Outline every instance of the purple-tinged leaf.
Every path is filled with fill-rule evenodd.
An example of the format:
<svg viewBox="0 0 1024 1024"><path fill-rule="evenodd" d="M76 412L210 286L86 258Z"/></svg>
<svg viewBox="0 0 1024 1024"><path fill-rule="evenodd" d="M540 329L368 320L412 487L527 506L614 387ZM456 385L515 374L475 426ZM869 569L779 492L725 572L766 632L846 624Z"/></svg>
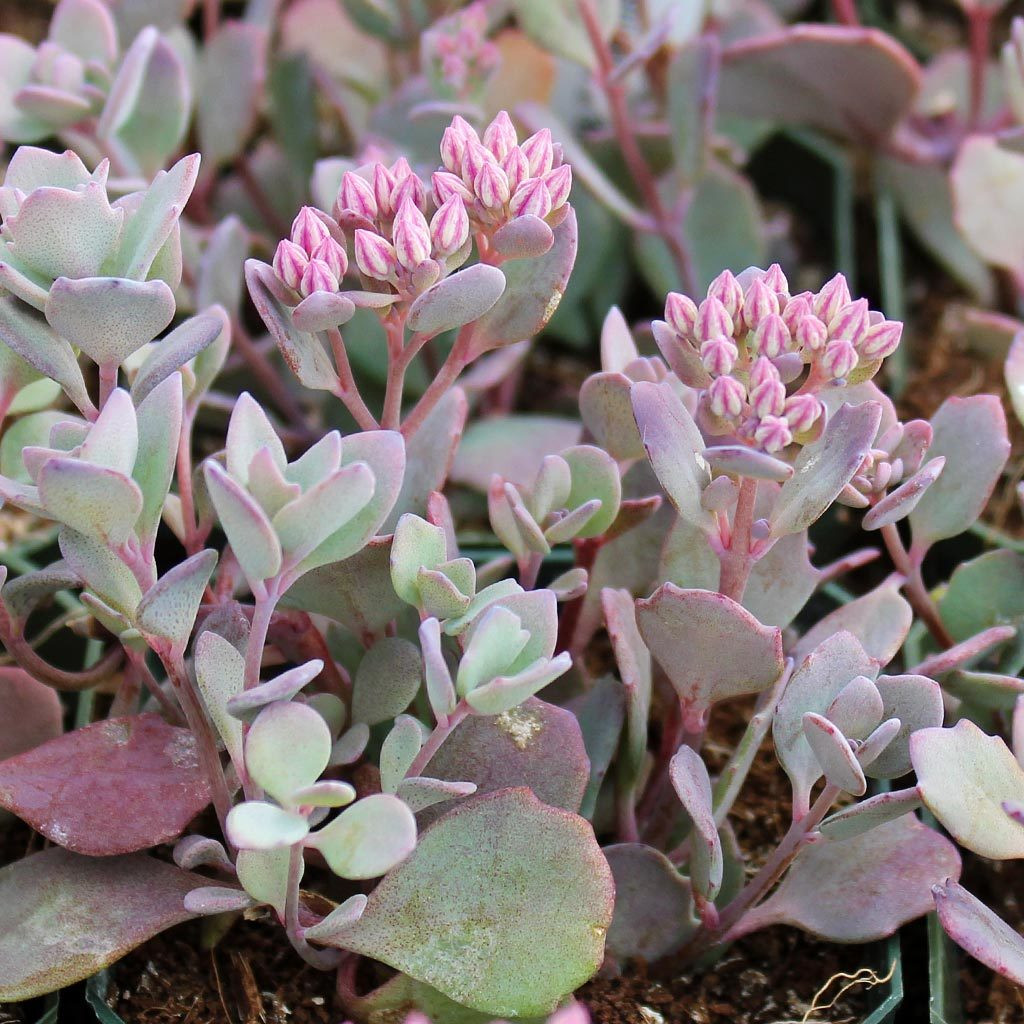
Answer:
<svg viewBox="0 0 1024 1024"><path fill-rule="evenodd" d="M932 887L937 915L946 933L971 956L1018 985L1024 984L1024 937L1000 918L987 906L951 878Z"/></svg>
<svg viewBox="0 0 1024 1024"><path fill-rule="evenodd" d="M835 812L822 822L820 830L828 839L843 840L862 834L923 806L918 789L913 787L907 789L881 793Z"/></svg>
<svg viewBox="0 0 1024 1024"><path fill-rule="evenodd" d="M794 475L794 467L759 450L737 444L716 446L704 449L703 457L711 467L721 473L783 483Z"/></svg>
<svg viewBox="0 0 1024 1024"><path fill-rule="evenodd" d="M1024 858L1024 829L1006 814L1002 804L1024 800L1024 771L1002 739L984 734L973 722L963 719L950 729L928 728L917 731L910 739L910 751L922 798L930 811L960 844L981 856L997 860Z"/></svg>
<svg viewBox="0 0 1024 1024"><path fill-rule="evenodd" d="M537 259L547 254L554 245L555 235L551 228L541 219L532 215L522 215L502 226L492 237L492 247L506 259Z"/></svg>
<svg viewBox="0 0 1024 1024"><path fill-rule="evenodd" d="M217 307L189 318L156 344L133 379L131 390L133 401L138 405L163 381L214 343L225 329L227 321L223 308Z"/></svg>
<svg viewBox="0 0 1024 1024"><path fill-rule="evenodd" d="M858 676L845 686L829 706L824 716L839 729L843 736L850 739L863 740L884 720L884 705L879 689L873 681L863 676Z"/></svg>
<svg viewBox="0 0 1024 1024"><path fill-rule="evenodd" d="M1014 336L1005 362L1004 375L1008 393L1011 403L1018 420L1024 425L1024 333L1019 333Z"/></svg>
<svg viewBox="0 0 1024 1024"><path fill-rule="evenodd" d="M615 886L615 908L607 939L607 953L619 959L638 957L653 962L681 947L695 930L690 884L660 851L639 843L628 843L606 847L603 851L613 875Z"/></svg>
<svg viewBox="0 0 1024 1024"><path fill-rule="evenodd" d="M181 375L175 371L147 392L143 399L133 398L139 404L133 415L138 427L138 450L131 473L143 496L143 506L136 523L136 531L144 545L154 539L159 525L175 468L178 449L180 442L184 400Z"/></svg>
<svg viewBox="0 0 1024 1024"><path fill-rule="evenodd" d="M934 435L928 452L931 457L946 457L945 466L941 475L921 499L909 517L914 550L920 557L934 542L962 533L978 518L988 501L1009 455L1009 445L1005 416L999 399L992 395L976 395L964 398L954 396L946 400L931 419Z"/></svg>
<svg viewBox="0 0 1024 1024"><path fill-rule="evenodd" d="M320 922L305 929L304 934L307 940L333 945L339 941L346 929L359 919L366 907L367 897L361 893L350 897L334 909Z"/></svg>
<svg viewBox="0 0 1024 1024"><path fill-rule="evenodd" d="M753 565L743 596L743 604L762 624L784 628L790 625L806 604L820 582L820 574L810 562L810 549L806 532L802 531L781 538ZM719 574L716 568L709 578L709 589L717 589Z"/></svg>
<svg viewBox="0 0 1024 1024"><path fill-rule="evenodd" d="M732 932L733 937L775 924L790 924L825 939L840 942L867 942L889 936L904 924L928 912L932 906L931 887L946 878L960 876L960 859L953 844L935 831L906 815L844 841L824 839L803 849L781 884L769 899L747 915Z"/></svg>
<svg viewBox="0 0 1024 1024"><path fill-rule="evenodd" d="M803 717L803 733L828 783L856 796L866 793L866 781L862 770L849 744L839 729L827 719L813 712L808 712Z"/></svg>
<svg viewBox="0 0 1024 1024"><path fill-rule="evenodd" d="M229 872L234 870L233 865L222 843L214 839L198 835L192 835L182 838L175 846L173 852L174 862L184 870L193 870L200 867L211 867Z"/></svg>
<svg viewBox="0 0 1024 1024"><path fill-rule="evenodd" d="M511 789L462 802L423 834L413 854L374 889L362 918L345 934L344 948L375 958L437 988L456 1001L477 1010L513 1017L550 1013L559 1000L591 976L600 963L613 908L613 879L587 822L575 815L545 806L525 789Z"/></svg>
<svg viewBox="0 0 1024 1024"><path fill-rule="evenodd" d="M620 460L642 458L645 452L633 412L631 397L632 381L620 372L604 372L590 375L582 384L579 395L579 404L581 417L588 430L593 434L598 444L614 458Z"/></svg>
<svg viewBox="0 0 1024 1024"><path fill-rule="evenodd" d="M991 627L945 650L927 657L915 668L920 674L935 677L939 677L953 670L964 667L983 657L1015 636L1017 632L1016 626L1004 625Z"/></svg>
<svg viewBox="0 0 1024 1024"><path fill-rule="evenodd" d="M175 653L183 653L188 642L203 594L217 562L217 551L208 549L196 554L170 569L143 597L136 610L135 620L138 628L145 635L155 637L167 642Z"/></svg>
<svg viewBox="0 0 1024 1024"><path fill-rule="evenodd" d="M307 685L323 672L324 662L319 659L315 659L288 670L272 679L230 697L227 702L226 709L232 717L244 722L251 722L265 706L280 701L290 701ZM234 675L236 670L233 658L229 674Z"/></svg>
<svg viewBox="0 0 1024 1024"><path fill-rule="evenodd" d="M183 906L186 894L207 880L161 861L140 854L114 857L85 857L55 847L30 856L0 869L0 1000L25 1000L69 985L101 970L156 934L195 916ZM127 817L111 806L107 820L125 823Z"/></svg>
<svg viewBox="0 0 1024 1024"><path fill-rule="evenodd" d="M480 318L497 303L505 289L505 276L499 268L483 264L475 264L437 282L416 298L410 307L407 324L410 330L433 335L460 327Z"/></svg>
<svg viewBox="0 0 1024 1024"><path fill-rule="evenodd" d="M381 788L385 794L393 794L413 763L423 746L426 735L423 727L418 720L410 715L401 714L396 717L392 726L381 746L378 760L379 766Z"/></svg>
<svg viewBox="0 0 1024 1024"><path fill-rule="evenodd" d="M778 537L806 529L822 515L852 478L868 453L877 432L881 416L881 406L872 401L857 406L845 405L831 416L821 438L802 449L793 466L794 475L783 484L769 518L772 535Z"/></svg>
<svg viewBox="0 0 1024 1024"><path fill-rule="evenodd" d="M471 795L477 791L477 786L471 782L454 782L419 776L406 777L396 786L395 794L416 814L436 804Z"/></svg>
<svg viewBox="0 0 1024 1024"><path fill-rule="evenodd" d="M937 480L945 465L945 458L939 457L930 460L915 474L887 495L866 513L862 521L863 528L867 530L875 530L902 520L912 512L931 485Z"/></svg>
<svg viewBox="0 0 1024 1024"><path fill-rule="evenodd" d="M191 914L200 916L244 911L256 905L254 900L243 890L235 888L216 886L200 886L186 894L183 903L186 910Z"/></svg>
<svg viewBox="0 0 1024 1024"><path fill-rule="evenodd" d="M51 458L45 463L38 476L40 498L47 512L64 524L88 536L111 546L119 546L127 540L142 509L143 499L138 484L120 472L70 458Z"/></svg>
<svg viewBox="0 0 1024 1024"><path fill-rule="evenodd" d="M698 753L688 746L682 746L672 758L669 765L669 774L672 785L692 824L690 869L691 883L699 908L702 902L713 901L722 886L724 862L721 842L712 808L712 788L706 766Z"/></svg>
<svg viewBox="0 0 1024 1024"><path fill-rule="evenodd" d="M4 707L4 726L0 731L0 762L31 750L48 741L60 736L63 730L63 714L60 699L54 689L39 682L21 668L3 667L0 671L0 707Z"/></svg>
<svg viewBox="0 0 1024 1024"><path fill-rule="evenodd" d="M781 674L783 667L781 631L762 625L742 607L724 595L702 590L682 590L670 583L661 585L650 599L637 601L636 607L638 628L649 650L665 671L677 693L688 730L699 731L706 723L707 713L713 704L729 698L760 692L769 687Z"/></svg>
<svg viewBox="0 0 1024 1024"><path fill-rule="evenodd" d="M719 108L726 113L811 126L867 144L879 144L910 109L920 85L920 71L912 56L887 34L875 29L819 25L798 25L737 42L723 49Z"/></svg>
<svg viewBox="0 0 1024 1024"><path fill-rule="evenodd" d="M295 306L291 313L292 323L297 330L311 334L339 327L351 320L356 311L356 306L348 296L335 292L315 291Z"/></svg>
<svg viewBox="0 0 1024 1024"><path fill-rule="evenodd" d="M156 714L148 713L136 716L110 719L73 731L0 764L0 806L15 813L48 838L67 849L92 856L107 856L140 850L176 838L198 812L210 802L209 785L200 768L195 740L187 730L168 725ZM129 806L132 814L122 813Z"/></svg>

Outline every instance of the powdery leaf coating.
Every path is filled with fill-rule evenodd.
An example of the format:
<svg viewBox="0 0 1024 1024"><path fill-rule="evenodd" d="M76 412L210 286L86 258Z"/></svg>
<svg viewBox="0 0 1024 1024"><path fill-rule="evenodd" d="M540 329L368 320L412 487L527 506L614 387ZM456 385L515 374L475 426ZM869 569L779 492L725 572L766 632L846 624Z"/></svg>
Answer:
<svg viewBox="0 0 1024 1024"><path fill-rule="evenodd" d="M44 506L55 519L93 539L116 548L127 540L142 509L143 499L141 491L135 482L120 472L69 458L51 458L45 463L38 476L39 495Z"/></svg>
<svg viewBox="0 0 1024 1024"><path fill-rule="evenodd" d="M688 728L696 732L702 727L708 710L717 702L734 697L761 692L778 679L783 667L781 630L763 626L746 610L724 595L702 590L684 590L666 582L650 598L636 602L637 624L646 645L669 677L680 701Z"/></svg>
<svg viewBox="0 0 1024 1024"><path fill-rule="evenodd" d="M606 847L604 851L615 882L615 908L607 940L607 952L612 956L620 958L640 957L648 961L655 961L681 947L695 929L690 885L662 852L640 843L626 843Z"/></svg>
<svg viewBox="0 0 1024 1024"><path fill-rule="evenodd" d="M133 400L139 403L134 415L138 431L138 448L131 474L143 495L143 507L136 523L136 530L143 541L153 538L158 528L174 471L179 443L184 401L181 375L175 371L151 389L142 400L135 396Z"/></svg>
<svg viewBox="0 0 1024 1024"><path fill-rule="evenodd" d="M965 642L991 628L1000 625L1018 626L1024 618L1024 558L1018 553L1004 548L987 552L974 559L961 563L954 571L939 601L941 618L955 640Z"/></svg>
<svg viewBox="0 0 1024 1024"><path fill-rule="evenodd" d="M175 652L183 652L189 640L203 594L217 562L217 551L207 548L170 569L143 597L136 611L136 625L144 633L167 641Z"/></svg>
<svg viewBox="0 0 1024 1024"><path fill-rule="evenodd" d="M866 774L875 779L895 779L911 771L910 741L916 730L941 726L944 714L942 690L938 684L925 676L907 674L892 676L881 675L874 683L883 701L882 720L898 719L900 723L899 731L877 758L866 766Z"/></svg>
<svg viewBox="0 0 1024 1024"><path fill-rule="evenodd" d="M436 283L420 295L410 306L407 325L411 330L433 335L462 326L483 316L500 298L505 289L505 276L499 268L483 264L475 264Z"/></svg>
<svg viewBox="0 0 1024 1024"><path fill-rule="evenodd" d="M975 395L966 398L952 397L946 400L931 419L934 435L928 453L931 458L943 456L946 460L942 473L923 496L909 516L914 550L921 554L936 541L957 535L967 529L980 515L997 483L1010 451L1005 417L1000 400L995 395Z"/></svg>
<svg viewBox="0 0 1024 1024"><path fill-rule="evenodd" d="M305 844L322 852L332 871L345 879L369 879L384 875L407 858L417 845L417 831L414 813L397 797L384 792L366 797L349 806L326 826L308 838ZM346 941L346 948L354 948Z"/></svg>
<svg viewBox="0 0 1024 1024"><path fill-rule="evenodd" d="M0 669L0 705L4 710L4 727L0 729L0 762L30 750L61 735L63 727L63 714L60 699L54 689L39 682L21 668L5 667Z"/></svg>
<svg viewBox="0 0 1024 1024"><path fill-rule="evenodd" d="M839 729L827 719L813 712L803 715L803 728L804 734L827 781L848 793L859 796L866 792L866 781L862 770L849 744Z"/></svg>
<svg viewBox="0 0 1024 1024"><path fill-rule="evenodd" d="M923 805L917 787L907 789L881 793L836 812L824 820L820 827L821 833L831 839L842 840L861 834L913 811Z"/></svg>
<svg viewBox="0 0 1024 1024"><path fill-rule="evenodd" d="M579 402L581 418L600 446L613 457L620 460L640 458L644 456L644 449L634 416L631 401L632 381L621 372L604 372L590 375L580 387Z"/></svg>
<svg viewBox="0 0 1024 1024"><path fill-rule="evenodd" d="M588 824L580 817L544 806L526 789L512 789L473 799L456 807L422 835L413 855L390 874L373 890L364 914L345 937L345 948L376 958L436 988L455 1001L484 1012L511 1017L548 1013L561 998L588 979L600 964L613 907L613 879Z"/></svg>
<svg viewBox="0 0 1024 1024"><path fill-rule="evenodd" d="M285 846L268 850L239 850L236 859L236 868L238 880L253 899L272 906L283 920L285 911L290 855L290 848Z"/></svg>
<svg viewBox="0 0 1024 1024"><path fill-rule="evenodd" d="M519 706L496 716L471 716L460 723L423 770L424 774L437 779L474 782L480 795L515 787L527 787L545 804L578 814L586 787L590 768L579 723L570 711L531 697Z"/></svg>
<svg viewBox="0 0 1024 1024"><path fill-rule="evenodd" d="M352 720L374 725L394 718L406 710L418 691L424 676L419 649L409 641L398 637L381 639L365 654L355 674L352 707Z"/></svg>
<svg viewBox="0 0 1024 1024"><path fill-rule="evenodd" d="M618 467L612 457L603 450L592 445L579 445L563 452L562 457L569 466L571 477L571 489L565 504L570 509L575 509L589 501L599 500L602 504L573 535L582 538L596 537L605 532L617 516L621 499L621 480Z"/></svg>
<svg viewBox="0 0 1024 1024"><path fill-rule="evenodd" d="M332 738L325 720L313 709L305 705L291 702L277 702L268 706L259 714L247 733L245 741L245 764L254 781L280 803L287 803L294 791L313 784L325 769L330 758Z"/></svg>
<svg viewBox="0 0 1024 1024"><path fill-rule="evenodd" d="M1024 984L1024 938L984 904L955 881L948 879L932 889L939 920L947 934L968 953L995 971L1019 985Z"/></svg>
<svg viewBox="0 0 1024 1024"><path fill-rule="evenodd" d="M215 307L185 321L158 342L134 377L131 388L132 398L137 404L142 402L157 386L174 372L203 352L218 339L225 330L230 330L224 309Z"/></svg>
<svg viewBox="0 0 1024 1024"><path fill-rule="evenodd" d="M196 680L207 714L219 733L233 762L237 765L244 764L243 741L243 722L228 712L228 702L244 690L244 658L228 640L211 630L205 629L197 639L194 652L194 663Z"/></svg>
<svg viewBox="0 0 1024 1024"><path fill-rule="evenodd" d="M772 535L778 537L806 529L822 515L854 475L868 453L877 432L881 416L881 406L872 401L855 406L843 405L830 419L821 438L801 450L794 464L794 475L783 484L769 519Z"/></svg>
<svg viewBox="0 0 1024 1024"><path fill-rule="evenodd" d="M774 894L742 920L734 935L781 923L793 925L833 942L867 942L891 935L902 925L932 909L931 887L943 879L960 877L960 858L951 842L910 816L903 816L862 834L842 841L825 839L804 848Z"/></svg>
<svg viewBox="0 0 1024 1024"><path fill-rule="evenodd" d="M22 1000L41 995L86 978L112 963L154 935L194 916L183 904L187 893L208 880L142 854L112 857L85 857L54 847L15 862L0 870L0 1000Z"/></svg>
<svg viewBox="0 0 1024 1024"><path fill-rule="evenodd" d="M930 811L960 844L980 855L995 860L1024 858L1024 829L1005 812L1004 802L1018 803L1024 798L1024 771L1002 739L984 734L973 722L963 719L950 729L932 728L920 730L910 738L910 751L922 798Z"/></svg>
<svg viewBox="0 0 1024 1024"><path fill-rule="evenodd" d="M133 852L176 838L210 799L208 783L201 770L194 738L187 730L168 725L155 713L109 719L68 733L0 764L0 806L18 815L53 842L69 850L91 856L106 856Z"/></svg>
<svg viewBox="0 0 1024 1024"><path fill-rule="evenodd" d="M1017 334L1013 339L1005 362L1004 373L1008 393L1013 409L1018 420L1024 423L1024 334Z"/></svg>
<svg viewBox="0 0 1024 1024"><path fill-rule="evenodd" d="M226 834L234 846L242 850L266 851L289 847L303 840L308 833L309 827L306 817L301 814L289 811L265 801L249 800L234 806L228 814L225 825Z"/></svg>
<svg viewBox="0 0 1024 1024"><path fill-rule="evenodd" d="M692 852L690 866L691 882L696 894L706 900L713 900L721 888L724 865L722 847L712 809L712 788L706 766L698 753L688 746L682 746L672 758L669 765L669 775L674 789L693 826L691 837Z"/></svg>
<svg viewBox="0 0 1024 1024"><path fill-rule="evenodd" d="M874 145L884 139L911 106L919 87L920 71L912 56L890 36L878 30L824 25L799 25L736 43L723 50L719 104L723 111L745 116L809 125Z"/></svg>

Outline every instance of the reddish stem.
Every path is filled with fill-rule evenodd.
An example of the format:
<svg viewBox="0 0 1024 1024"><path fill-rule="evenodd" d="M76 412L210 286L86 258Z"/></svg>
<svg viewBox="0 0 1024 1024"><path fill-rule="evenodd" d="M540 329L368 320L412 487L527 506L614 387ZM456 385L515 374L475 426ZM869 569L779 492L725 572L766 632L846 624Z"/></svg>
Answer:
<svg viewBox="0 0 1024 1024"><path fill-rule="evenodd" d="M729 544L721 556L719 592L737 602L741 601L754 560L751 551L751 534L757 490L757 480L743 477L730 532Z"/></svg>

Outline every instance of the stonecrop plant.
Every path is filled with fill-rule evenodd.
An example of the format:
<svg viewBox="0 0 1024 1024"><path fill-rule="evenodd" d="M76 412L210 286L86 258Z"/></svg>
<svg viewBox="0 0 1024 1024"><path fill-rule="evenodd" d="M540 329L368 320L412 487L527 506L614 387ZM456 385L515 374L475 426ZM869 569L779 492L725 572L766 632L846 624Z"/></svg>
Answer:
<svg viewBox="0 0 1024 1024"><path fill-rule="evenodd" d="M573 994L600 970L614 974L636 959L700 970L746 934L781 923L838 943L869 943L933 909L967 951L1024 984L1024 942L960 885L955 843L917 816L925 805L960 844L985 858L1024 858L1024 711L1016 620L999 602L1024 580L1021 556L1001 550L964 564L937 590L930 553L979 519L1010 455L1005 417L996 396L949 397L930 419L904 419L879 385L903 331L837 274L806 290L775 264L713 271L685 207L710 178L735 181L712 150L706 110L686 120L702 159L677 163L684 206L673 213L625 121L623 77L671 38L653 34L613 68L606 13L587 0L563 23L541 3L469 5L415 30L422 76L387 100L416 130L407 150L376 136L359 88L284 58L266 71L275 5L253 2L238 21L205 4L203 44L182 26L188 6L62 0L40 45L0 35L0 137L13 146L0 189L0 501L33 542L0 566L0 806L47 839L46 848L0 868L0 1001L31 999L93 975L160 932L193 918L264 918L310 967L334 974L342 1011L354 1019L587 1022ZM579 422L509 414L530 347L574 288L573 267L593 273L594 194L632 231L663 279L663 318L635 324L604 300L599 367L578 388ZM590 65L637 190L624 197L571 136L530 108L493 110L491 90L504 64L497 30L512 16L525 30ZM767 855L742 848L732 818L759 755L770 749L789 785L788 826ZM720 42L711 30L684 44L675 88L714 83ZM350 156L315 161L314 85L337 107ZM844 522L868 533L867 543L822 566L807 532ZM316 52L310 4L294 3L281 17L289 50ZM399 40L407 29L387 4L353 4L357 23ZM266 78L276 142L255 140ZM743 728L727 751L717 726L727 703ZM389 980L365 992L366 960L390 968ZM1024 356L1018 343L1007 372L1019 398Z"/></svg>

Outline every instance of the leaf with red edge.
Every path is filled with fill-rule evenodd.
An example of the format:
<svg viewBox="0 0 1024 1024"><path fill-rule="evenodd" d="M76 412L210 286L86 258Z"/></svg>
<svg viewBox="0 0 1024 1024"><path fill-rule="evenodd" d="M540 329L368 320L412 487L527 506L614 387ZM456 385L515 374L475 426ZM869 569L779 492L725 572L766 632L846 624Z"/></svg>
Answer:
<svg viewBox="0 0 1024 1024"><path fill-rule="evenodd" d="M1024 985L1024 937L997 916L994 912L955 881L948 879L944 883L934 886L933 891L938 918L947 934L969 954L1000 974L1020 985Z"/></svg>
<svg viewBox="0 0 1024 1024"><path fill-rule="evenodd" d="M193 817L210 802L209 785L200 768L195 740L188 730L168 725L155 713L100 721L55 739L0 764L0 807L10 810L59 846L94 857L134 852L178 837Z"/></svg>
<svg viewBox="0 0 1024 1024"><path fill-rule="evenodd" d="M21 668L0 668L0 705L4 710L3 727L0 727L0 760L14 757L62 734L62 710L59 698L55 690L39 682Z"/></svg>
<svg viewBox="0 0 1024 1024"><path fill-rule="evenodd" d="M104 968L156 934L193 917L184 904L185 894L209 880L142 854L95 859L53 847L13 863L0 870L0 1001L29 999L77 982Z"/></svg>
<svg viewBox="0 0 1024 1024"><path fill-rule="evenodd" d="M800 124L825 130L861 142L877 142L885 138L910 109L920 86L921 70L911 55L889 35L874 29L819 25L800 25L746 39L724 48L719 93L719 109L727 113Z"/></svg>

